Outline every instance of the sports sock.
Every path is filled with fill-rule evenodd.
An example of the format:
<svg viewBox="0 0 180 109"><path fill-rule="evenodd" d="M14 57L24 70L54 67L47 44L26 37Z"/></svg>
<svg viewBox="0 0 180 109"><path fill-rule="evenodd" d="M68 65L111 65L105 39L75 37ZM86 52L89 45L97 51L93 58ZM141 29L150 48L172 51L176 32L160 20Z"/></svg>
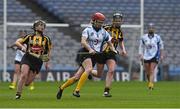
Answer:
<svg viewBox="0 0 180 109"><path fill-rule="evenodd" d="M69 79L59 88L63 90L67 87L71 85L76 82L76 81L75 77L73 77Z"/></svg>
<svg viewBox="0 0 180 109"><path fill-rule="evenodd" d="M108 92L109 93L110 88L106 87L104 88L104 92Z"/></svg>
<svg viewBox="0 0 180 109"><path fill-rule="evenodd" d="M85 82L87 79L88 75L85 71L81 76L79 80L76 88L75 91L80 91L80 90L82 86Z"/></svg>

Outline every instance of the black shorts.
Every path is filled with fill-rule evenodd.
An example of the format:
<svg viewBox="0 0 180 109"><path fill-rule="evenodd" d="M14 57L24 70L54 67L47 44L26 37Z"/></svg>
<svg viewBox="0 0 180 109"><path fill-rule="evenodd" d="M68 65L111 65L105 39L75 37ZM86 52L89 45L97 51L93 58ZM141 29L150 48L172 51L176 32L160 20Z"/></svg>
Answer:
<svg viewBox="0 0 180 109"><path fill-rule="evenodd" d="M34 72L39 73L40 70L42 66L43 62L42 60L29 54L30 53L26 53L23 57L21 61L22 66L24 64L25 64L29 66L30 67L30 71L31 70Z"/></svg>
<svg viewBox="0 0 180 109"><path fill-rule="evenodd" d="M94 56L96 63L103 64L104 64L105 60L105 56L104 53L97 53L99 54L95 54Z"/></svg>
<svg viewBox="0 0 180 109"><path fill-rule="evenodd" d="M82 66L82 64L84 61L85 60L88 58L92 58L91 59L93 66L94 67L96 63L94 55L88 54L89 51L84 48L82 48L79 50L78 51L76 58L76 62L80 65L78 66ZM87 54L86 55L86 53L87 53Z"/></svg>
<svg viewBox="0 0 180 109"><path fill-rule="evenodd" d="M144 60L144 63L152 63L150 62L158 63L158 59L155 57L149 60Z"/></svg>
<svg viewBox="0 0 180 109"><path fill-rule="evenodd" d="M116 53L115 53L111 51L107 52L103 52L99 57L97 60L97 63L102 64L106 64L106 61L110 59L112 59L116 62L117 61L116 57Z"/></svg>
<svg viewBox="0 0 180 109"><path fill-rule="evenodd" d="M15 59L14 64L19 64L20 66L21 62L16 60Z"/></svg>

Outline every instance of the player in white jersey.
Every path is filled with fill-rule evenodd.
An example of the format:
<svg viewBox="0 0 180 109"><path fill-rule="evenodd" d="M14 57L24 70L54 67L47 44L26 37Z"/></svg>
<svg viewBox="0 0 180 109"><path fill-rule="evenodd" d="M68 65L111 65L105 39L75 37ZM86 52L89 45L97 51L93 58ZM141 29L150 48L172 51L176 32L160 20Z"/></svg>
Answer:
<svg viewBox="0 0 180 109"><path fill-rule="evenodd" d="M16 82L19 80L20 74L21 60L23 56L25 53L19 49L17 48L15 44L14 44L10 46L8 46L8 48L12 48L12 49L16 50L16 54L14 64L15 64L15 68L13 77L13 81L12 81L11 85L9 85L10 90L11 89L15 89L16 87ZM25 30L20 30L19 33L18 37L19 36L20 37L24 37L27 33L27 31ZM30 90L33 90L34 88L33 82L30 86ZM26 46L25 44L24 46Z"/></svg>
<svg viewBox="0 0 180 109"><path fill-rule="evenodd" d="M163 51L164 47L163 42L160 36L161 35L155 34L155 31L154 24L150 23L148 29L148 34L146 34L141 37L139 48L139 55L141 60L143 61L146 74L148 82L148 88L152 90L154 87L154 72L159 60L162 60L163 58Z"/></svg>
<svg viewBox="0 0 180 109"><path fill-rule="evenodd" d="M102 28L105 18L105 16L101 13L97 12L92 15L91 22L91 24L93 25L89 26L83 30L81 39L81 43L83 47L79 52L79 62L81 67L79 68L76 76L80 77L76 88L73 93L74 96L79 97L81 97L80 96L79 92L82 86L85 82L89 74L92 70L96 62L98 63L98 62L102 61L101 56L102 58L102 52L104 43L107 43L110 47L110 49L116 53L117 53L111 42L111 37L109 33L103 28ZM62 95L63 90L74 82L76 77L72 77L65 83L61 86L58 93L57 94L57 99L60 99Z"/></svg>

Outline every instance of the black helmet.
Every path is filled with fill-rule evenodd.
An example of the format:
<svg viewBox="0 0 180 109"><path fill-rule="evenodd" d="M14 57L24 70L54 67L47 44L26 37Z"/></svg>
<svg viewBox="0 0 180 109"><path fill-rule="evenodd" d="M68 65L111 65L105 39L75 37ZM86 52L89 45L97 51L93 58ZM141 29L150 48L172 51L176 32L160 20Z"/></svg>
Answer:
<svg viewBox="0 0 180 109"><path fill-rule="evenodd" d="M46 22L42 20L36 20L33 25L33 29L35 30L35 27L39 25L40 23L44 24L44 27L46 27Z"/></svg>
<svg viewBox="0 0 180 109"><path fill-rule="evenodd" d="M120 19L121 18L122 20L123 16L121 13L114 13L113 16L113 20L116 19Z"/></svg>

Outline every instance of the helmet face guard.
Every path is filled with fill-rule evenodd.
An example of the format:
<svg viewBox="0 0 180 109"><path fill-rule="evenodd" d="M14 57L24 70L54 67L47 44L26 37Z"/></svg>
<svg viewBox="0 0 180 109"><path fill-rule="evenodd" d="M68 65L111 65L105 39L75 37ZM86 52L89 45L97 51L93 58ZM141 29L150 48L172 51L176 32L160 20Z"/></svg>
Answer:
<svg viewBox="0 0 180 109"><path fill-rule="evenodd" d="M95 20L94 22L93 20L93 26L95 26L97 28L101 28L103 26L104 22L104 21Z"/></svg>
<svg viewBox="0 0 180 109"><path fill-rule="evenodd" d="M119 13L115 13L114 15L113 13L113 20L112 21L113 25L116 25L114 26L119 27L121 24L123 19L123 15Z"/></svg>
<svg viewBox="0 0 180 109"><path fill-rule="evenodd" d="M39 25L43 25L45 30L46 26L46 25L45 21L41 20L36 20L33 25L33 28L36 32L36 29Z"/></svg>
<svg viewBox="0 0 180 109"><path fill-rule="evenodd" d="M148 33L150 34L154 34L155 30L155 28L153 23L149 23L148 26Z"/></svg>

